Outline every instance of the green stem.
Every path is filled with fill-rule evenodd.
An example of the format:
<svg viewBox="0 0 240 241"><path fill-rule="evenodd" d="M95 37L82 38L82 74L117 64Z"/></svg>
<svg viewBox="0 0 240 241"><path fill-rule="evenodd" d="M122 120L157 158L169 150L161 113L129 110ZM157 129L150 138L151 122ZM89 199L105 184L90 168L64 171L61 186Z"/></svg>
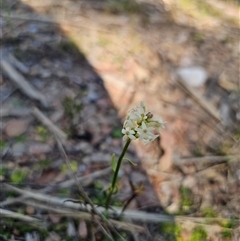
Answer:
<svg viewBox="0 0 240 241"><path fill-rule="evenodd" d="M119 156L115 172L114 173L113 179L112 181L111 188L107 197L106 206L106 210L108 210L110 204L111 198L112 195L115 189L115 187L117 180L119 169L120 169L123 158L128 148L131 141L131 139L128 139L124 147L120 156Z"/></svg>

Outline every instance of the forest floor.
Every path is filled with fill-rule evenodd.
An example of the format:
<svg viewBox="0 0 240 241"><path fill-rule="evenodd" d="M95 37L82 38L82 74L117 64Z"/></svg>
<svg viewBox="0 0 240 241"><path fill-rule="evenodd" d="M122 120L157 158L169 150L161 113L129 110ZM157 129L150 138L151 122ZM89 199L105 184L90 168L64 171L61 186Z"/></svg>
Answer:
<svg viewBox="0 0 240 241"><path fill-rule="evenodd" d="M108 240L96 220L86 208L72 200L86 201L79 192L73 173L80 179L80 183L96 207L101 210L105 203L104 191L109 187L111 176L110 162L112 154L120 155L123 145L121 130L127 111L143 100L151 113L167 122L158 139L148 146L132 141L126 156L138 165L124 163L119 176L119 192L114 198L111 221L125 240L156 241L240 240L240 133L239 6L225 1L157 0L120 1L28 0L2 0L1 5L0 21L1 27L0 92L1 98L1 156L0 177L1 185L0 208L0 240L52 241L59 240L89 240L104 241ZM115 240L123 240L103 221L104 230L113 234ZM127 207L120 219L117 212L127 203ZM66 155L72 170L66 165Z"/></svg>

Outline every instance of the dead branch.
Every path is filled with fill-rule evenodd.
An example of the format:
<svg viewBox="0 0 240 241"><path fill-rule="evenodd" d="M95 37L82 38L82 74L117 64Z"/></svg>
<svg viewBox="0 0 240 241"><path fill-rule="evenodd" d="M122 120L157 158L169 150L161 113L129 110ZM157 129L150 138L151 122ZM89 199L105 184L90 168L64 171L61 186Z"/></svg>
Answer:
<svg viewBox="0 0 240 241"><path fill-rule="evenodd" d="M15 58L15 56L9 53L8 55L7 55L10 62L20 71L25 74L27 74L29 72L29 68L20 61L19 60Z"/></svg>
<svg viewBox="0 0 240 241"><path fill-rule="evenodd" d="M205 156L201 157L197 157L181 158L174 158L174 164L177 165L188 164L193 163L197 164L198 163L208 163L215 164L219 163L226 162L235 157L236 156Z"/></svg>
<svg viewBox="0 0 240 241"><path fill-rule="evenodd" d="M143 211L133 210L126 210L122 215L123 219L127 220L138 221L150 222L155 223L167 222L171 222L180 221L178 222L191 221L197 223L221 222L223 221L230 220L225 218L203 218L199 217L179 216L173 216L161 214L148 213ZM63 198L59 198L48 195L42 194L38 192L35 192L17 188L8 184L3 184L3 188L22 194L39 201L46 202L50 205L60 206L76 210L81 210L91 212L92 209L90 205L84 205L80 203L79 204L70 202L65 202L69 199ZM113 207L108 210L110 214L115 215L119 215L122 213L122 209L117 207ZM102 212L106 209L102 207L95 207L98 213ZM236 220L237 223L240 223L240 220Z"/></svg>
<svg viewBox="0 0 240 241"><path fill-rule="evenodd" d="M8 76L21 91L30 98L39 101L44 107L48 107L49 106L46 100L46 97L45 97L38 91L31 86L28 82L12 65L2 58L0 62L0 66L1 68Z"/></svg>
<svg viewBox="0 0 240 241"><path fill-rule="evenodd" d="M63 141L65 141L67 138L67 134L60 129L47 117L36 107L33 107L32 110L32 114L44 125L55 135Z"/></svg>
<svg viewBox="0 0 240 241"><path fill-rule="evenodd" d="M29 217L29 216L14 212L0 208L0 215L2 219L4 217L17 219L24 221L29 222L40 222L40 220L35 218Z"/></svg>
<svg viewBox="0 0 240 241"><path fill-rule="evenodd" d="M34 207L38 208L43 209L54 212L62 216L66 216L76 218L80 218L88 221L92 221L92 214L84 212L80 212L80 211L77 212L70 209L62 208L58 208L43 204L38 202L28 201L22 201L22 203L27 204ZM142 227L131 223L121 221L117 221L112 219L110 219L111 222L116 228L121 229L127 231L132 231L133 229L139 232L143 232L146 230ZM100 218L97 219L100 221Z"/></svg>
<svg viewBox="0 0 240 241"><path fill-rule="evenodd" d="M198 93L191 87L187 85L184 81L180 80L179 83L182 88L191 96L193 100L213 117L216 121L221 122L221 119L220 114L217 109L202 96Z"/></svg>

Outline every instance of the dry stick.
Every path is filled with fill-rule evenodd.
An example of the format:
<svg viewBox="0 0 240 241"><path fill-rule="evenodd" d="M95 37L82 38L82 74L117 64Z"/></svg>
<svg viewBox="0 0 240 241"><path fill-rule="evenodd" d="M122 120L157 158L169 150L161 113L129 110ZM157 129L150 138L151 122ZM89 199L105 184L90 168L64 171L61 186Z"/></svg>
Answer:
<svg viewBox="0 0 240 241"><path fill-rule="evenodd" d="M2 59L0 61L0 66L1 68L8 76L21 91L29 97L38 101L45 107L47 107L49 106L47 102L46 103L46 98L38 91L32 87L24 77L9 63L6 60Z"/></svg>
<svg viewBox="0 0 240 241"><path fill-rule="evenodd" d="M5 188L8 190L13 191L26 196L29 198L33 198L33 199L41 201L46 202L50 205L56 205L77 210L82 210L86 211L91 212L92 209L90 205L85 205L81 203L77 204L78 203L67 202L68 198L59 198L37 192L21 189L5 183L3 183L3 188ZM131 219L131 220L140 221L140 220L154 222L169 222L174 221L174 217L166 215L162 215L158 214L157 215L140 211L131 211L127 210L123 213L123 217ZM113 208L115 209L110 209L107 211L111 214L115 214L120 215L123 209L119 208ZM105 208L101 207L94 207L95 210L97 210L97 213L101 212L105 210Z"/></svg>
<svg viewBox="0 0 240 241"><path fill-rule="evenodd" d="M36 107L33 107L32 110L33 115L54 134L59 138L62 140L60 141L65 141L68 135L59 128L47 117Z"/></svg>
<svg viewBox="0 0 240 241"><path fill-rule="evenodd" d="M199 94L191 87L187 85L184 81L180 80L179 82L180 84L188 93L199 105L213 117L216 121L221 122L221 119L220 114L216 108L211 104L208 102Z"/></svg>
<svg viewBox="0 0 240 241"><path fill-rule="evenodd" d="M129 219L133 221L141 221L155 223L167 222L184 221L191 221L197 223L216 222L220 222L225 221L231 219L221 218L203 218L199 217L179 216L173 216L161 214L148 213L143 211L130 210L126 210L121 216L125 219ZM12 186L8 184L4 183L2 187L8 190L14 191L18 193L26 195L30 198L41 201L46 202L50 205L56 205L76 210L82 210L86 211L91 212L92 209L90 205L84 205L80 203L79 204L70 202L65 202L69 199L63 198L59 198L48 195L43 194L36 192L29 191ZM108 210L109 214L117 215L121 215L122 209L120 208L114 207ZM99 212L106 210L102 207L95 207L93 208ZM236 220L237 223L240 223L240 220Z"/></svg>
<svg viewBox="0 0 240 241"><path fill-rule="evenodd" d="M216 164L217 163L226 162L231 159L237 157L235 156L204 156L202 157L198 157L180 158L174 158L174 163L175 165L179 165L193 163L212 163Z"/></svg>
<svg viewBox="0 0 240 241"><path fill-rule="evenodd" d="M18 213L3 209L0 208L0 216L3 217L10 217L16 219L17 219L28 222L38 222L38 224L41 220L34 218Z"/></svg>
<svg viewBox="0 0 240 241"><path fill-rule="evenodd" d="M72 170L70 163L70 162L63 147L61 142L57 136L55 136L59 150L65 161L69 170L70 170L72 175L79 190L80 194L86 202L90 205L92 212L94 212L94 214L98 214L102 219L102 220L106 222L110 228L114 231L121 237L120 233L119 235L118 233L113 226L100 211L96 209L93 203L84 190L80 183L79 183L75 174ZM111 235L107 233L107 232L102 225L101 225L99 221L98 223L105 234L107 236L112 240L114 241Z"/></svg>
<svg viewBox="0 0 240 241"><path fill-rule="evenodd" d="M71 217L75 218L79 218L90 221L92 220L92 215L88 213L84 212L77 212L69 209L63 208L61 206L61 210L60 208L52 207L48 205L36 202L30 201L23 201L24 204L27 204L37 208L43 209L54 212L63 216L65 215ZM133 224L115 220L111 219L111 223L112 223L119 229L121 229L127 231L132 231L132 229L134 229L139 232L144 232L145 230L144 228L138 225ZM98 217L97 218L100 222L100 218Z"/></svg>
<svg viewBox="0 0 240 241"><path fill-rule="evenodd" d="M15 58L15 56L9 53L8 55L7 55L10 62L20 71L25 74L27 74L29 72L29 68L22 63L22 62Z"/></svg>

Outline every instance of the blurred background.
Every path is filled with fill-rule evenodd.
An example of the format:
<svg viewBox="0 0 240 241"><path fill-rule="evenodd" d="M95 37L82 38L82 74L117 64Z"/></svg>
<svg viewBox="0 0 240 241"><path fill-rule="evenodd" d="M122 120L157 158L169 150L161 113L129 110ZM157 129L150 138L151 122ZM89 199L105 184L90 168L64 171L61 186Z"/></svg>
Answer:
<svg viewBox="0 0 240 241"><path fill-rule="evenodd" d="M21 0L1 0L0 22L1 26L1 73L0 77L1 115L1 137L0 144L2 160L0 171L1 181L39 190L51 186L49 193L78 198L75 187L64 189L57 186L71 176L65 163L59 152L52 131L61 139L74 171L77 175L84 176L108 167L112 153L120 154L122 146L121 134L122 124L128 110L143 100L154 115L166 121L166 129L162 130L160 137L152 145L144 146L139 142L132 143L127 155L132 160L138 163L138 166L124 165L120 178L120 194L116 196L114 206L130 200L128 209L192 217L202 217L204 225L200 226L193 220L183 221L162 225L150 225L146 219L144 223L151 234L139 236L139 240L239 240L240 191L240 89L239 56L240 52L239 37L240 12L239 1L221 0L118 0L91 0L87 1L67 0ZM67 227L60 230L72 240L108 240L99 234L94 236L83 219L80 223L75 220L63 222L51 213L48 215L47 224L52 227L65 222ZM101 190L108 188L110 177L110 170L96 178L92 178L84 185L89 195L96 204L103 205L104 196ZM47 239L52 231L47 230L46 238L42 238L40 230L34 235L31 227L26 231L13 224L3 222L4 226L0 232L4 240L24 237L26 241L37 240L36 235L43 240L54 240ZM1 194L1 208L23 213L27 215L43 215L42 211L33 206L15 201L9 203L10 194L6 191ZM136 188L143 184L145 188L140 195L134 196ZM210 226L208 218L217 218ZM219 218L228 218L224 222Z"/></svg>

